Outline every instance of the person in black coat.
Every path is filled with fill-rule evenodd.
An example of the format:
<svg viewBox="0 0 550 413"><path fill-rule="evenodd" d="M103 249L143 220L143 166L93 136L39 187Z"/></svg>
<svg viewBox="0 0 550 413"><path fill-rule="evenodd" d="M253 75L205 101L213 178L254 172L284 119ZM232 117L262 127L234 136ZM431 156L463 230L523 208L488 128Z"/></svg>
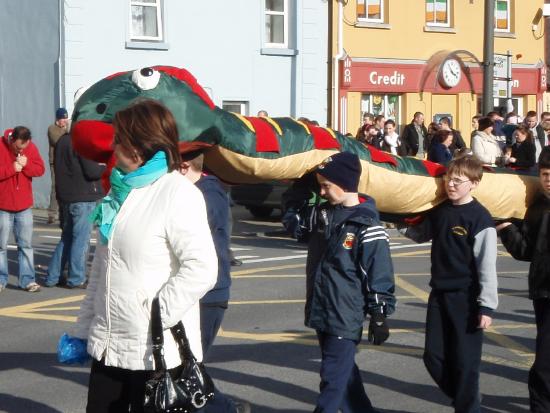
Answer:
<svg viewBox="0 0 550 413"><path fill-rule="evenodd" d="M550 275L550 235L549 231L550 215L550 148L546 147L542 151L538 161L541 192L527 209L525 216L520 225L513 222L503 222L496 227L503 245L510 254L517 260L530 262L528 279L529 297L533 302L536 324L536 352L534 362L529 372L528 384L531 412L540 413L550 411Z"/></svg>
<svg viewBox="0 0 550 413"><path fill-rule="evenodd" d="M516 142L512 145L511 156L508 160L508 165L520 169L529 169L535 166L536 160L536 149L532 133L525 125L519 125L514 132L513 136Z"/></svg>
<svg viewBox="0 0 550 413"><path fill-rule="evenodd" d="M405 126L401 135L401 140L407 149L406 155L411 156L418 156L423 158L425 153L427 153L428 149L427 140L428 132L424 124L424 114L420 112L416 112L411 123Z"/></svg>
<svg viewBox="0 0 550 413"><path fill-rule="evenodd" d="M466 145L461 135L460 131L452 128L451 121L449 117L442 117L440 120L440 125L441 129L451 131L453 135L453 140L449 148L452 154L455 150L464 148Z"/></svg>
<svg viewBox="0 0 550 413"><path fill-rule="evenodd" d="M57 199L60 209L60 220L62 231L61 238L50 260L45 283L45 287L52 287L58 284L65 266L68 266L68 276L66 282L62 281L60 285L70 288L85 288L87 284L86 266L87 262L92 225L88 218L96 206L96 201L104 196L104 192L99 180L106 167L81 157L74 151L69 133L60 138L55 147L54 167L55 171L55 183Z"/></svg>

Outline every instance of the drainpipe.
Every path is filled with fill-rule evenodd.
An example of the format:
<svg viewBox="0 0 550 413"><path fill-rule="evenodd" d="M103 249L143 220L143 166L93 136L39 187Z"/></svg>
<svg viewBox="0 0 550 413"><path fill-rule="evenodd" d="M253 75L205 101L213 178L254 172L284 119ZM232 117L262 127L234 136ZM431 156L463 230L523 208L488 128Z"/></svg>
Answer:
<svg viewBox="0 0 550 413"><path fill-rule="evenodd" d="M64 49L64 27L65 23L64 12L64 0L58 0L58 34L59 38L58 51L58 56L55 65L57 81L56 89L57 97L57 107L66 107L65 101L64 68L64 60L65 56Z"/></svg>
<svg viewBox="0 0 550 413"><path fill-rule="evenodd" d="M340 129L339 120L340 109L339 100L339 61L344 57L343 38L343 4L344 0L337 0L338 4L337 31L337 43L336 47L337 53L333 59L333 110L332 125L333 129L338 130Z"/></svg>

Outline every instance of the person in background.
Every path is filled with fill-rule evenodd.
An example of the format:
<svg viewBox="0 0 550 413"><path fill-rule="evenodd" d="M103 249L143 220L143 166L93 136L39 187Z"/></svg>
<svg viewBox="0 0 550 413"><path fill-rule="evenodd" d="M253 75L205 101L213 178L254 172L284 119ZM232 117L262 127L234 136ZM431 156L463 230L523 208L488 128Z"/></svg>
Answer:
<svg viewBox="0 0 550 413"><path fill-rule="evenodd" d="M472 139L471 149L476 156L486 165L494 166L498 163L500 163L503 153L499 144L496 138L492 133L494 122L488 117L479 118L479 126L478 130Z"/></svg>
<svg viewBox="0 0 550 413"><path fill-rule="evenodd" d="M452 159L452 154L449 148L452 142L453 137L451 132L446 130L439 130L435 135L432 141L427 160L434 162L439 163L446 166Z"/></svg>
<svg viewBox="0 0 550 413"><path fill-rule="evenodd" d="M460 132L457 130L452 128L451 121L449 117L442 117L440 120L439 125L441 129L451 131L453 135L453 141L450 147L451 153L459 149L466 147L465 143L462 137Z"/></svg>
<svg viewBox="0 0 550 413"><path fill-rule="evenodd" d="M452 161L449 165L445 177L445 189L449 199L428 212L421 223L399 231L416 242L431 242L431 286L426 317L424 363L429 373L438 386L452 401L455 413L481 413L479 379L483 339L483 331L491 326L493 313L498 305L496 262L497 256L497 238L493 220L487 209L471 196L471 191L477 187L483 175L482 163L474 156L465 155Z"/></svg>
<svg viewBox="0 0 550 413"><path fill-rule="evenodd" d="M366 125L365 130L365 140L366 141L362 142L368 144L379 150L381 149L382 142L382 138L380 134L378 129L373 125Z"/></svg>
<svg viewBox="0 0 550 413"><path fill-rule="evenodd" d="M178 129L174 117L166 107L154 100L141 100L115 113L113 121L116 165L111 174L111 190L94 211L92 219L98 226L98 238L85 299L81 305L73 337L87 342L87 349L92 359L86 413L128 412L142 412L146 381L154 376L150 318L153 299L158 298L164 335L164 355L166 366L174 378L181 369L181 360L177 345L169 329L182 320L191 350L197 360L202 361L199 300L216 284L217 266L216 253L209 227L204 199L199 190L179 172L181 162L178 147Z"/></svg>
<svg viewBox="0 0 550 413"><path fill-rule="evenodd" d="M105 195L100 180L105 168L105 166L79 156L72 147L71 136L67 133L58 140L55 149L55 166L56 192L60 208L62 228L61 238L55 249L48 266L47 275L44 285L48 287L53 287L58 284L63 274L64 268L68 265L68 276L66 281L62 281L59 285L70 289L77 288L87 288L87 267L90 239L93 227L89 217L96 206L96 202Z"/></svg>
<svg viewBox="0 0 550 413"><path fill-rule="evenodd" d="M521 225L510 222L502 222L496 226L502 243L508 252L517 260L530 262L528 281L529 297L532 301L535 315L536 327L536 333L535 360L529 372L528 383L530 406L530 412L537 413L546 413L550 411L550 264L550 235L549 231L550 215L550 147L544 147L538 160L538 169L540 185L540 192L535 198L532 204L528 207Z"/></svg>
<svg viewBox="0 0 550 413"><path fill-rule="evenodd" d="M361 131L362 127L366 125L370 125L374 124L374 116L370 113L367 112L363 113L362 121L362 125L358 128L356 135L356 137L358 140L361 136Z"/></svg>
<svg viewBox="0 0 550 413"><path fill-rule="evenodd" d="M504 124L502 128L502 133L504 134L506 141L506 145L512 145L514 141L513 134L518 125L518 115L514 112L510 112L505 115Z"/></svg>
<svg viewBox="0 0 550 413"><path fill-rule="evenodd" d="M536 153L536 158L537 160L542 149L550 144L550 140L549 136L550 132L550 112L541 112L540 122L535 128L535 132L533 132L534 143L537 148L540 146Z"/></svg>
<svg viewBox="0 0 550 413"><path fill-rule="evenodd" d="M511 146L511 155L507 160L507 164L515 169L528 170L535 166L536 160L535 156L536 150L531 131L525 125L519 125L514 132L515 143Z"/></svg>
<svg viewBox="0 0 550 413"><path fill-rule="evenodd" d="M269 116L267 111L265 110L259 110L257 114L257 117L267 117Z"/></svg>
<svg viewBox="0 0 550 413"><path fill-rule="evenodd" d="M48 127L47 133L49 146L49 160L51 179L50 202L48 210L48 224L54 223L59 217L59 209L55 189L55 170L54 166L55 156L55 147L57 142L64 134L68 133L68 113L66 109L61 107L56 110L55 117L56 119L54 123Z"/></svg>
<svg viewBox="0 0 550 413"><path fill-rule="evenodd" d="M538 128L538 115L536 111L530 111L527 112L524 118L523 124L532 132L536 149L536 158L538 159L542 150L548 143L546 137L542 128Z"/></svg>
<svg viewBox="0 0 550 413"><path fill-rule="evenodd" d="M479 115L476 115L472 117L471 125L472 125L471 139L473 137L478 129L479 125L478 123L479 119L483 116Z"/></svg>
<svg viewBox="0 0 550 413"><path fill-rule="evenodd" d="M26 126L18 126L13 129L6 130L0 144L0 293L5 289L8 281L8 259L7 250L9 236L12 228L17 246L18 258L18 280L19 288L29 292L40 292L40 287L36 282L36 276L34 266L34 252L32 247L33 221L32 209L33 203L32 179L43 175L45 171L44 163L37 148L32 141L31 131Z"/></svg>
<svg viewBox="0 0 550 413"><path fill-rule="evenodd" d="M382 150L393 154L394 155L406 156L407 152L407 147L401 140L399 136L395 131L396 125L393 120L390 119L385 122L384 127L384 139L382 143Z"/></svg>
<svg viewBox="0 0 550 413"><path fill-rule="evenodd" d="M431 146L431 144L436 133L441 129L438 122L432 122L428 125L427 130L426 143L426 147L428 151L428 153Z"/></svg>
<svg viewBox="0 0 550 413"><path fill-rule="evenodd" d="M422 159L428 152L427 137L428 131L424 125L424 114L421 112L416 112L413 117L411 123L405 126L400 137L402 142L404 143L407 149L406 155L412 156L416 156Z"/></svg>
<svg viewBox="0 0 550 413"><path fill-rule="evenodd" d="M182 160L180 168L180 172L194 184L202 193L205 201L209 226L215 246L218 262L218 273L216 285L201 298L200 303L201 337L203 353L206 358L222 323L229 302L231 281L229 249L230 245L229 220L230 209L228 197L219 180L214 176L203 173L204 155L203 151L211 145L200 142L183 142L178 143ZM234 401L230 399L216 388L214 397L201 412L223 413L227 412L250 413L250 405L245 402Z"/></svg>

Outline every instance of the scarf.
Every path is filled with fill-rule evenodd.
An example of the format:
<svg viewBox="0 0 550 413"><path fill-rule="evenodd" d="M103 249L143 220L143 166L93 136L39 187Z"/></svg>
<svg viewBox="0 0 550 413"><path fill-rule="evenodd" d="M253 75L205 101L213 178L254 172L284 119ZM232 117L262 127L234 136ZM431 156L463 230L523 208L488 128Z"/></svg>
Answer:
<svg viewBox="0 0 550 413"><path fill-rule="evenodd" d="M113 231L114 221L122 205L130 193L132 189L144 187L154 182L161 177L166 174L168 170L165 151L158 151L152 158L139 168L127 174L118 168L113 169L110 177L111 189L108 195L104 197L99 205L95 208L90 217L91 221L98 226L101 242L106 245Z"/></svg>

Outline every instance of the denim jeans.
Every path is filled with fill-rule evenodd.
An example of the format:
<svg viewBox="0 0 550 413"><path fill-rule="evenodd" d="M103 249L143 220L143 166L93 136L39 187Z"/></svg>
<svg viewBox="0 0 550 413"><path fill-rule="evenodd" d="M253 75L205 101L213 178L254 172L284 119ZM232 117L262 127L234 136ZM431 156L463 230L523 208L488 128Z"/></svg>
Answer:
<svg viewBox="0 0 550 413"><path fill-rule="evenodd" d="M61 209L63 225L61 238L52 256L48 267L46 283L47 286L53 286L57 284L61 276L66 265L68 264L68 273L67 286L72 287L83 284L86 280L86 267L89 249L89 242L92 229L92 225L89 221L89 217L95 207L96 203L93 201L89 202L84 202L66 203L61 205Z"/></svg>
<svg viewBox="0 0 550 413"><path fill-rule="evenodd" d="M8 281L8 267L7 246L10 233L13 227L14 236L17 245L19 270L18 277L18 284L20 288L26 288L28 284L35 281L34 258L32 245L33 225L33 218L32 211L30 208L25 210L17 212L4 211L0 210L0 285L5 286Z"/></svg>

